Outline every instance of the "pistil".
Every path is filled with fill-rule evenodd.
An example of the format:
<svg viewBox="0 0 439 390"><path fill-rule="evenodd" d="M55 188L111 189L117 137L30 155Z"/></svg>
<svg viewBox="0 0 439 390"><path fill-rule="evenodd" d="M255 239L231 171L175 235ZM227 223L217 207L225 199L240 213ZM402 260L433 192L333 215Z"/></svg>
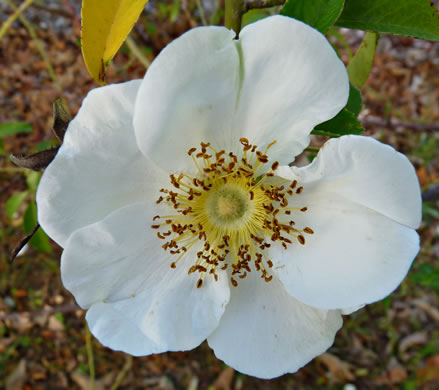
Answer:
<svg viewBox="0 0 439 390"><path fill-rule="evenodd" d="M194 263L187 273L199 272L200 276L196 287L201 288L206 273L218 280L217 269L225 270L229 267L230 283L236 287L239 279L243 279L253 269L261 273L261 278L268 282L272 279L271 270L273 263L266 253L272 244L280 244L286 250L295 240L303 246L306 242L304 234L315 234L311 228L298 229L294 227L295 223L291 217L293 212L307 212L307 207L288 207L290 198L303 192L303 187L297 187L298 183L275 177L275 171L279 165L276 161L267 169L268 159L267 152L276 142L271 142L263 153L245 138L240 139L243 151L240 159L233 153L222 150L218 152L208 143L200 143L200 149L193 147L188 152L198 170L198 175L193 177L185 174L170 175L170 180L175 191L168 189L160 189L161 194L156 203L165 203L175 211L171 215L154 217L152 228L157 230L157 237L165 242L161 247L178 258L170 264L171 268L176 268L179 261L197 244L202 240L202 246L195 256Z"/></svg>

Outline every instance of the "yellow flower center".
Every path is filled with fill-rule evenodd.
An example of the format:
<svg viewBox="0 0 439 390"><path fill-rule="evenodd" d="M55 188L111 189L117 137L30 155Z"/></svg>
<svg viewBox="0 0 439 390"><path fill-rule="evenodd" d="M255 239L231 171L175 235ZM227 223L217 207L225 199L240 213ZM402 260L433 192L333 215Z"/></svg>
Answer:
<svg viewBox="0 0 439 390"><path fill-rule="evenodd" d="M197 287L201 287L205 275L210 274L218 281L217 268L224 270L230 265L230 279L233 286L238 286L237 278L243 279L254 269L261 273L261 278L268 282L273 278L269 270L274 264L265 251L273 244L279 243L285 250L295 240L300 244L305 245L304 233L314 234L311 228L298 229L294 227L295 223L291 218L292 212L305 212L307 207L289 207L288 199L303 192L303 187L297 187L297 180L291 181L275 176L274 172L279 165L276 161L267 169L268 160L267 153L274 141L262 152L245 138L240 138L243 150L241 159L231 152L227 153L223 150L217 152L209 143L201 143L200 151L192 147L188 152L198 170L198 175L192 176L183 173L178 176L170 175L171 183L175 190L163 189L157 203L165 203L175 212L171 215L154 216L152 228L159 230L156 235L166 243L161 247L177 258L170 265L173 269L193 246L202 242L201 248L194 257L194 263L188 273L200 272Z"/></svg>

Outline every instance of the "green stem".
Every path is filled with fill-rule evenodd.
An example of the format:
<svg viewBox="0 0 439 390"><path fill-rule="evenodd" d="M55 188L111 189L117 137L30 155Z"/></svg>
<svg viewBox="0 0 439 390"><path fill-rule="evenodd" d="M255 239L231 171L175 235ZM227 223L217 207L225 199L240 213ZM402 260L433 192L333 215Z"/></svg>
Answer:
<svg viewBox="0 0 439 390"><path fill-rule="evenodd" d="M201 3L201 0L196 0L197 9L198 9L200 16L201 21L204 26L208 25L207 19L206 19L203 7Z"/></svg>
<svg viewBox="0 0 439 390"><path fill-rule="evenodd" d="M225 22L224 24L226 28L233 30L236 34L237 37L241 29L242 16L244 13L245 4L245 0L225 0Z"/></svg>
<svg viewBox="0 0 439 390"><path fill-rule="evenodd" d="M116 379L110 390L117 390L126 375L131 368L133 359L130 355L126 355L126 359L125 363L123 367L116 378Z"/></svg>
<svg viewBox="0 0 439 390"><path fill-rule="evenodd" d="M137 45L134 39L129 35L126 39L125 43L126 43L128 47L136 58L139 60L146 69L150 66L151 62L145 57Z"/></svg>
<svg viewBox="0 0 439 390"><path fill-rule="evenodd" d="M85 332L86 346L89 369L89 390L94 390L95 375L95 371L94 360L92 343L91 338L91 334L88 326L86 322L85 328L86 334Z"/></svg>
<svg viewBox="0 0 439 390"><path fill-rule="evenodd" d="M0 173L13 173L11 174L20 173L24 174L28 173L28 170L24 168L6 167L0 167Z"/></svg>
<svg viewBox="0 0 439 390"><path fill-rule="evenodd" d="M13 22L21 15L24 10L32 4L33 0L26 0L26 1L22 3L19 7L15 9L14 13L3 23L0 29L0 39L2 39Z"/></svg>

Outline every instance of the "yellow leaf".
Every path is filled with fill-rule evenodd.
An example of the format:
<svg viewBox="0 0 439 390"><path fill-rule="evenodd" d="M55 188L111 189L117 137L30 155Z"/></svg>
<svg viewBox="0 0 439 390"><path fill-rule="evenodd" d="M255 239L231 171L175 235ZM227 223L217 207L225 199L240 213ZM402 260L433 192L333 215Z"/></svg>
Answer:
<svg viewBox="0 0 439 390"><path fill-rule="evenodd" d="M134 25L148 0L83 0L82 7L82 27L81 32L82 52L86 66L91 76L101 84L104 84L105 70L108 63L113 57L124 41Z"/></svg>

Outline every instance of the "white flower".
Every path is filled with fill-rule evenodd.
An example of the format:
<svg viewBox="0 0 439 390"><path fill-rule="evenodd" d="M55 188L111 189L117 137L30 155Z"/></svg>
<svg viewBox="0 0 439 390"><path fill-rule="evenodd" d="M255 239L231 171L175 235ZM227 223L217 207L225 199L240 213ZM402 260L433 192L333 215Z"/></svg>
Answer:
<svg viewBox="0 0 439 390"><path fill-rule="evenodd" d="M191 30L166 47L150 67L144 79L96 89L88 94L76 118L71 122L61 149L42 177L37 196L40 223L46 232L64 249L61 264L62 281L85 310L91 331L105 346L134 355L193 349L206 339L218 358L242 372L265 379L295 371L331 346L344 314L385 297L401 283L418 251L420 243L416 232L421 216L420 190L415 173L407 158L390 147L366 137L348 136L328 141L312 164L302 168L286 166L309 144L309 135L314 126L336 115L347 102L349 86L345 68L322 34L300 22L276 15L245 27L236 42L233 32L221 27L204 27Z"/></svg>

